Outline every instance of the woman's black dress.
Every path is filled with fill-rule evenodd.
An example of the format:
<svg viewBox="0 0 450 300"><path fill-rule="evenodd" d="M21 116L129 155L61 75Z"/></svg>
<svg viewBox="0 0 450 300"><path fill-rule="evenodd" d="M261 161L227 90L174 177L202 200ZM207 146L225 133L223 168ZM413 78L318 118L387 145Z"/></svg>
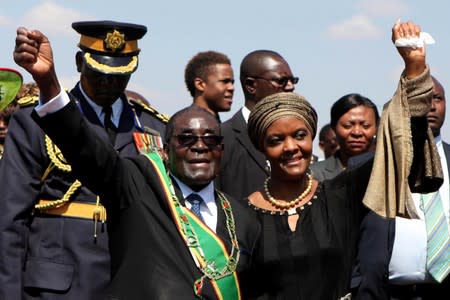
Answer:
<svg viewBox="0 0 450 300"><path fill-rule="evenodd" d="M258 208L249 203L250 207L255 209L262 226L262 238L256 252L255 262L254 285L251 289L251 298L258 299L338 299L348 294L354 255L361 217L366 211L362 204L362 200L368 181L372 164L372 160L350 172L345 172L331 180L320 183L314 195L310 205L305 205L303 210L297 209L299 216L296 230L292 232L288 224L288 217L286 213L282 215Z"/></svg>

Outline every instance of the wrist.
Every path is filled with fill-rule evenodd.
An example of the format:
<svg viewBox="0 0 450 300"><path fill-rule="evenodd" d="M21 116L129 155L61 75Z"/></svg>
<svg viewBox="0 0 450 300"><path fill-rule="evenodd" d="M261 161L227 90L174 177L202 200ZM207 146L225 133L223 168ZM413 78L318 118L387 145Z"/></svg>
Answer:
<svg viewBox="0 0 450 300"><path fill-rule="evenodd" d="M33 76L34 81L35 81L39 88L40 94L40 98L44 103L51 99L55 97L61 92L61 88L57 77L55 72L53 71L50 72L44 76Z"/></svg>
<svg viewBox="0 0 450 300"><path fill-rule="evenodd" d="M426 64L424 59L423 61L410 63L406 63L405 66L405 73L404 71L405 76L409 79L414 78L420 75L425 71L426 67Z"/></svg>

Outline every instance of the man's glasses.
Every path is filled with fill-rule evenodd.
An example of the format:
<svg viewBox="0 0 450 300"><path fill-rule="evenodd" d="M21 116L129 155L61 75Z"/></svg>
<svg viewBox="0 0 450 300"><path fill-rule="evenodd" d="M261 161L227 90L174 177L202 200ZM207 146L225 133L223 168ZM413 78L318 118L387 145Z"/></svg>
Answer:
<svg viewBox="0 0 450 300"><path fill-rule="evenodd" d="M288 84L289 80L292 84L296 85L299 81L299 78L297 77L288 77L272 78L268 78L257 76L249 76L256 79L260 79L265 80L270 82L274 82L278 85L284 87Z"/></svg>
<svg viewBox="0 0 450 300"><path fill-rule="evenodd" d="M215 135L207 135L199 136L187 134L181 134L173 136L177 139L178 144L183 147L192 147L200 138L204 144L210 148L215 148L221 145L224 137L223 136Z"/></svg>

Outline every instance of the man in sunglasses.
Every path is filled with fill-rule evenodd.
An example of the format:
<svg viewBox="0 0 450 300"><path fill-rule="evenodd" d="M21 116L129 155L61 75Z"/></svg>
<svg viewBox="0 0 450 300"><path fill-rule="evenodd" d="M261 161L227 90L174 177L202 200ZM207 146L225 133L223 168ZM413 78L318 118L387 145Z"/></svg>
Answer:
<svg viewBox="0 0 450 300"><path fill-rule="evenodd" d="M245 98L245 104L233 117L222 124L222 132L224 136L224 143L225 147L219 175L216 181L218 188L238 199L242 199L261 187L269 173L270 167L266 161L264 155L255 148L248 137L247 130L247 122L250 112L257 102L267 96L280 92L292 92L299 80L298 77L294 77L288 64L284 58L276 52L268 50L256 50L246 55L240 65L240 79Z"/></svg>
<svg viewBox="0 0 450 300"><path fill-rule="evenodd" d="M156 136L135 135L142 155L132 158L121 158L109 142L99 138L83 117L76 105L60 87L54 68L53 58L49 41L41 32L18 28L13 59L33 76L41 90L40 105L33 111L33 117L57 145L73 168L74 172L82 183L101 196L107 211L112 269L112 277L106 292L106 299L240 299L240 291L245 291L247 277L246 271L250 269L251 256L260 232L260 228L252 211L245 208L241 203L215 189L213 180L217 173L223 149L219 123L210 112L196 106L190 106L173 115L166 127L165 142L161 157L158 151L158 143L150 143Z"/></svg>

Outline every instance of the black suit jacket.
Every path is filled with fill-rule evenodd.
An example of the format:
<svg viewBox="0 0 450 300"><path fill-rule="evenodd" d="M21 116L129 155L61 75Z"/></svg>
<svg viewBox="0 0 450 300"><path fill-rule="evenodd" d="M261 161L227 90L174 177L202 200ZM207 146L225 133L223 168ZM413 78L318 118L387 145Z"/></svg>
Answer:
<svg viewBox="0 0 450 300"><path fill-rule="evenodd" d="M240 109L231 119L222 124L221 129L224 140L225 147L222 159L220 172L216 182L217 187L237 199L243 199L263 186L264 181L267 177L269 173L267 168L265 155L256 149L251 142L247 132L247 125Z"/></svg>
<svg viewBox="0 0 450 300"><path fill-rule="evenodd" d="M0 299L95 299L103 291L110 279L110 257L106 224L97 224L97 238L94 239L94 222L90 219L52 216L33 211L33 207L40 199L51 200L61 199L77 177L67 172L54 167L45 180L41 179L50 163L44 139L44 133L30 117L33 106L19 109L11 119L8 136L5 146L5 152L0 169L0 203L2 208L0 212ZM134 156L138 153L133 141L132 132L139 131L135 122L135 117L139 119L140 124L150 127L164 134L165 125L151 115L138 108L133 111L124 95L122 99L124 104L115 145L115 150L123 156ZM71 92L90 127L102 140L109 141L107 134L99 119L80 91L78 85ZM96 195L83 185L70 197L71 201L96 203ZM61 130L60 134L66 135L65 131Z"/></svg>
<svg viewBox="0 0 450 300"><path fill-rule="evenodd" d="M74 165L74 171L88 187L104 197L108 215L108 219L112 268L112 279L107 292L107 298L114 299L194 299L193 284L202 275L196 266L173 221L161 187L151 164L145 156L128 159L120 158L112 147L106 142L95 135L81 116L74 103L70 102L64 109L40 119L34 114L35 118L61 149L66 157ZM252 211L230 197L230 199L236 224L236 231L239 242L241 256L238 265L238 271L244 282L247 277L245 273L251 266L251 256L260 232L260 228ZM219 216L217 233L224 241L229 250L228 232L225 228L223 213L218 205ZM211 287L207 282L204 296L208 299L216 299Z"/></svg>
<svg viewBox="0 0 450 300"><path fill-rule="evenodd" d="M356 260L356 265L352 279L352 289L353 299L358 299L365 300L372 299L376 300L391 299L389 284L389 265L393 249L395 237L395 219L385 219L370 211L363 220L360 229L360 238ZM448 295L450 291L450 275L440 284L435 286L427 287L426 299L439 299L438 295ZM448 170L450 175L450 144L443 142L444 151L446 156ZM356 157L352 163L356 166L373 156L373 155L363 155Z"/></svg>

